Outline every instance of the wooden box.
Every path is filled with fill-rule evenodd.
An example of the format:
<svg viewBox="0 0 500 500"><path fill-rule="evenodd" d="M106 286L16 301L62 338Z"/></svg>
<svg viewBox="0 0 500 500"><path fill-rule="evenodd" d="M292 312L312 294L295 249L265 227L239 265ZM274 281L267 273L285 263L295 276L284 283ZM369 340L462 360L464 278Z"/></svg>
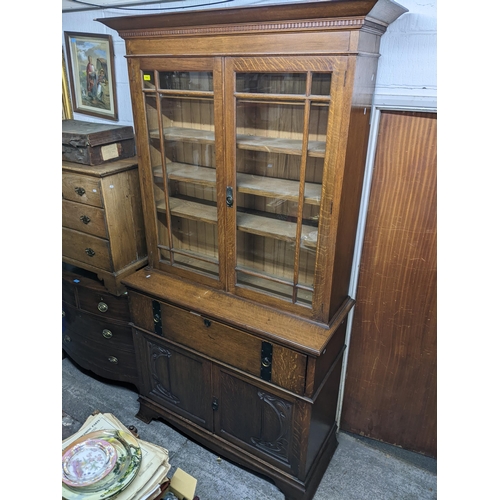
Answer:
<svg viewBox="0 0 500 500"><path fill-rule="evenodd" d="M62 160L88 165L99 165L106 162L132 157L135 155L135 140L132 126L125 126L106 124L93 123L76 120L62 120Z"/></svg>

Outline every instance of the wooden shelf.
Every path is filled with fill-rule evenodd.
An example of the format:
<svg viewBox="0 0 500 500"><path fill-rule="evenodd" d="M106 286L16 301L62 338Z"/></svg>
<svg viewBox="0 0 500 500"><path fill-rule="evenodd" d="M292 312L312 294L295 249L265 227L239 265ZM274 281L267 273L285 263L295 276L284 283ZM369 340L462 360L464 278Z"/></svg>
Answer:
<svg viewBox="0 0 500 500"><path fill-rule="evenodd" d="M294 201L298 201L298 189L299 185L298 181L259 176L249 174L237 173L237 191L243 193L258 196L262 196ZM215 187L216 183L216 173L215 169L207 167L202 167L173 162L167 165L167 174L170 180L173 180L193 183L208 187ZM320 205L321 195L321 184L305 183L305 203L312 205ZM161 179L161 167L157 167L152 170L156 178Z"/></svg>
<svg viewBox="0 0 500 500"><path fill-rule="evenodd" d="M237 213L237 228L242 231L261 236L268 237L290 242L295 242L296 232L296 223L274 219L246 213ZM217 224L217 207L177 198L169 198L171 215L196 221L200 221L212 224ZM315 249L317 242L317 228L309 226L302 226L302 234L301 245L308 248ZM158 203L157 211L165 213L166 210L165 203Z"/></svg>
<svg viewBox="0 0 500 500"><path fill-rule="evenodd" d="M237 188L238 192L260 196L284 199L285 200L298 201L298 195L299 181L260 176L241 173L237 173ZM305 183L305 203L312 205L320 205L321 195L321 184Z"/></svg>
<svg viewBox="0 0 500 500"><path fill-rule="evenodd" d="M302 140L298 139L290 139L245 135L239 134L237 137L237 147L242 150L261 151L273 153L280 153L298 156L302 155ZM325 142L319 141L309 141L308 156L313 157L318 157L323 158L325 155Z"/></svg>
<svg viewBox="0 0 500 500"><path fill-rule="evenodd" d="M259 151L274 153L280 153L298 156L302 155L302 140L298 139L289 139L237 134L237 147L244 150ZM214 144L215 140L213 131L175 127L170 127L163 130L165 140L175 140L185 142L200 144ZM325 141L309 141L308 156L323 158L325 155ZM151 130L150 137L154 139L160 139L159 130Z"/></svg>

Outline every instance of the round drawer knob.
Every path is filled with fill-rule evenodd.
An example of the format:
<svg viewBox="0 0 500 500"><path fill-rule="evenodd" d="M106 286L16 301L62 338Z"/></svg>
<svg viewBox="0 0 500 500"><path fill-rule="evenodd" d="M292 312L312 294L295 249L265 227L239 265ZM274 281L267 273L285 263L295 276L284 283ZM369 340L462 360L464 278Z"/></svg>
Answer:
<svg viewBox="0 0 500 500"><path fill-rule="evenodd" d="M93 257L95 255L95 251L91 248L87 248L86 247L85 252L89 257Z"/></svg>
<svg viewBox="0 0 500 500"><path fill-rule="evenodd" d="M113 334L112 333L109 329L104 329L102 332L103 337L107 339L112 338Z"/></svg>
<svg viewBox="0 0 500 500"><path fill-rule="evenodd" d="M108 361L113 364L117 364L118 363L118 359L116 357L112 356L110 356L109 358L108 356Z"/></svg>
<svg viewBox="0 0 500 500"><path fill-rule="evenodd" d="M90 223L91 219L87 216L86 215L82 215L81 217L80 215L80 219L85 225L86 223L86 225Z"/></svg>
<svg viewBox="0 0 500 500"><path fill-rule="evenodd" d="M104 313L108 310L108 306L107 304L103 302L99 302L97 307L100 312Z"/></svg>
<svg viewBox="0 0 500 500"><path fill-rule="evenodd" d="M79 196L83 196L85 193L85 189L82 187L75 187L74 189L77 195L78 194Z"/></svg>
<svg viewBox="0 0 500 500"><path fill-rule="evenodd" d="M67 335L64 336L64 341L68 343L71 342L71 338Z"/></svg>
<svg viewBox="0 0 500 500"><path fill-rule="evenodd" d="M62 317L64 318L66 314L64 310L62 310Z"/></svg>

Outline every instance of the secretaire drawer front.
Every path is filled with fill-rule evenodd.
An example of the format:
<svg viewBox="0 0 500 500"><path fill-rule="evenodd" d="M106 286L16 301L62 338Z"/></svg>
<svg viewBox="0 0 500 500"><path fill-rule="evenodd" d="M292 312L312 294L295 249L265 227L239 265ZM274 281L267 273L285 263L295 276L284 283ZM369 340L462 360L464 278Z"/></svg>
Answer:
<svg viewBox="0 0 500 500"><path fill-rule="evenodd" d="M193 349L200 353L222 362L240 369L252 375L262 378L262 365L270 362L268 381L302 395L304 388L306 365L306 357L301 354L279 346L275 346L268 342L267 346L271 351L275 351L275 361L270 356L268 360L263 360L263 340L250 334L222 324L192 312L189 312L167 304L161 304L161 317L163 337Z"/></svg>
<svg viewBox="0 0 500 500"><path fill-rule="evenodd" d="M108 238L106 227L104 209L79 203L62 200L62 225L65 227L76 230L99 237L104 238Z"/></svg>
<svg viewBox="0 0 500 500"><path fill-rule="evenodd" d="M63 171L62 176L62 195L65 200L77 202L99 207L103 207L100 185L100 178L87 177L85 176Z"/></svg>
<svg viewBox="0 0 500 500"><path fill-rule="evenodd" d="M304 394L307 360L307 356L301 353L277 344L263 341L261 338L202 316L156 300L129 289L128 294L131 319L136 326L194 350L199 353L242 370L249 374L262 378L262 365L271 361L265 380L300 395ZM272 352L271 359L266 360L263 354L263 346Z"/></svg>
<svg viewBox="0 0 500 500"><path fill-rule="evenodd" d="M63 227L62 232L62 249L63 257L67 257L98 268L108 271L112 271L109 241L107 240L69 229Z"/></svg>

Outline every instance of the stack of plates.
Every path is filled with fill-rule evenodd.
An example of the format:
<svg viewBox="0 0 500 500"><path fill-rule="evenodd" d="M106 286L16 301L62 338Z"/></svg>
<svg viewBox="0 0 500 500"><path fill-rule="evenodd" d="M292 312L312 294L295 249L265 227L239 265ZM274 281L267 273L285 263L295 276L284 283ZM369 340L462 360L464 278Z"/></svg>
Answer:
<svg viewBox="0 0 500 500"><path fill-rule="evenodd" d="M142 453L138 441L129 433L117 430L99 430L85 435L73 442L62 453L62 482L63 498L67 500L104 500L115 495L124 489L133 481L137 474L141 463Z"/></svg>

